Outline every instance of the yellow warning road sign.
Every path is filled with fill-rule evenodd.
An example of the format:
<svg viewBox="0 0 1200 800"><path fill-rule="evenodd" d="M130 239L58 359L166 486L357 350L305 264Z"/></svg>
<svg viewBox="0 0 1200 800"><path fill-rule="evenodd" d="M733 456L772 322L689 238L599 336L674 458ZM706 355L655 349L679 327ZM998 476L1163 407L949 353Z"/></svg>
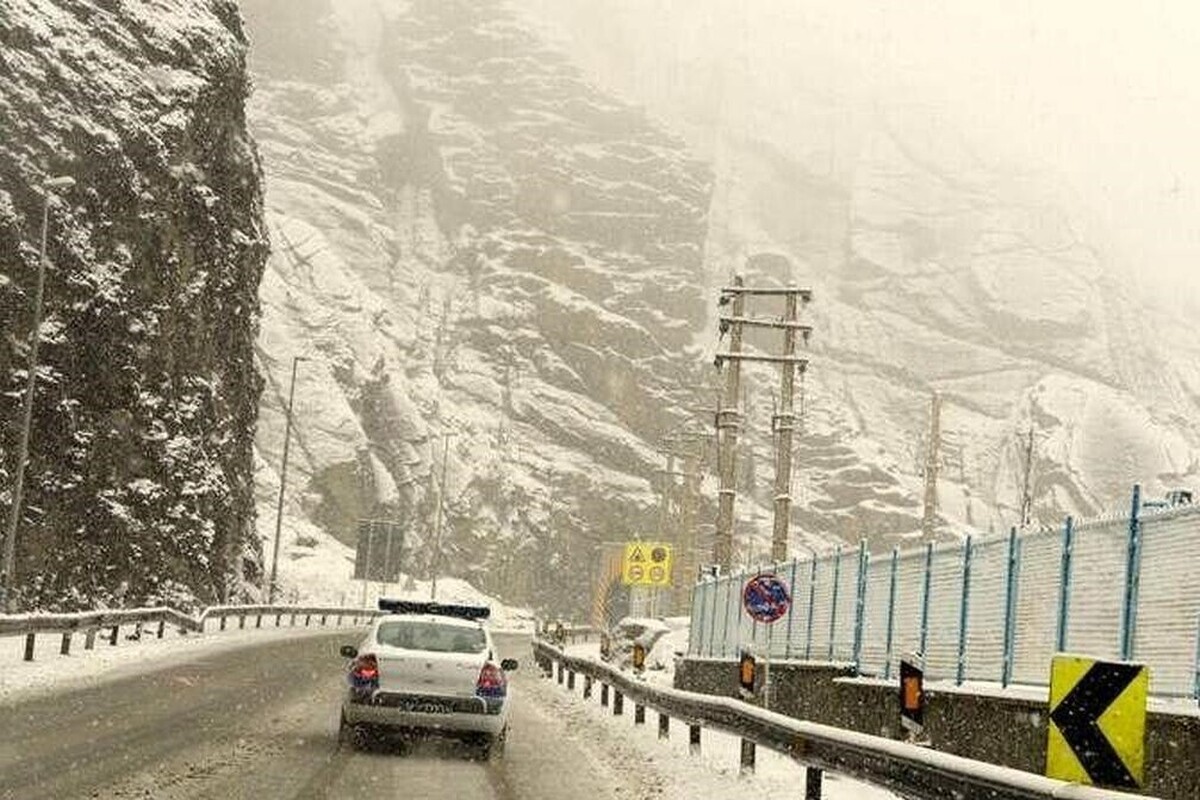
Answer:
<svg viewBox="0 0 1200 800"><path fill-rule="evenodd" d="M1077 783L1124 789L1140 789L1144 781L1144 743L1149 671L1144 665L1101 661L1080 657L1059 655L1054 657L1051 671L1046 774L1050 777Z"/></svg>
<svg viewBox="0 0 1200 800"><path fill-rule="evenodd" d="M626 585L633 585L663 587L672 585L671 574L673 553L671 545L662 543L633 541L625 544L622 562L622 582Z"/></svg>

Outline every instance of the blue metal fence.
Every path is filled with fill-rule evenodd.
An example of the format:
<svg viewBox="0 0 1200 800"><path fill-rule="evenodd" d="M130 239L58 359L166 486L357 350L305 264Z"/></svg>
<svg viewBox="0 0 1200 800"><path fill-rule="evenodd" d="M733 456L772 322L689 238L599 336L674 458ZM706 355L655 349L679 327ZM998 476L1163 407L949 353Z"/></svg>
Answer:
<svg viewBox="0 0 1200 800"><path fill-rule="evenodd" d="M925 545L918 549L872 555L862 543L856 551L838 550L828 557L795 560L768 568L790 583L794 606L772 627L754 623L741 609L741 588L750 572L703 580L695 589L689 650L692 655L732 659L746 645L781 659L851 664L863 675L892 678L901 656L921 653L930 679L1046 685L1052 654L1062 651L1149 664L1152 691L1160 696L1200 697L1200 531L1200 507L1145 509L1135 486L1129 515L1080 523L1069 517L1060 530L1010 531L1007 536Z"/></svg>

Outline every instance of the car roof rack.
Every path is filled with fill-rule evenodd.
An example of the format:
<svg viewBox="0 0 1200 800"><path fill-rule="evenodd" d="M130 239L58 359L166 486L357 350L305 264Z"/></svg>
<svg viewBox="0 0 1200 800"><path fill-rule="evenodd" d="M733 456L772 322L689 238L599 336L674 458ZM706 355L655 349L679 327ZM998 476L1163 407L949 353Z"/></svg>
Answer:
<svg viewBox="0 0 1200 800"><path fill-rule="evenodd" d="M432 601L414 601L384 598L379 598L378 607L380 611L395 614L429 614L447 616L473 621L489 619L490 614L490 608L486 606L476 606L453 604L443 604Z"/></svg>

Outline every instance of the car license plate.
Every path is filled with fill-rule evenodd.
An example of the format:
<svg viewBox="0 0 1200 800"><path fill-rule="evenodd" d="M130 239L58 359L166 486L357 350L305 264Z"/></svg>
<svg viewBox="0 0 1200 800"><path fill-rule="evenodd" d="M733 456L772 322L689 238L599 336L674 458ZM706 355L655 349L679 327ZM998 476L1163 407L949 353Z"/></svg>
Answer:
<svg viewBox="0 0 1200 800"><path fill-rule="evenodd" d="M452 711L449 706L441 703L429 702L416 702L407 704L407 710L417 713L432 714L448 714Z"/></svg>

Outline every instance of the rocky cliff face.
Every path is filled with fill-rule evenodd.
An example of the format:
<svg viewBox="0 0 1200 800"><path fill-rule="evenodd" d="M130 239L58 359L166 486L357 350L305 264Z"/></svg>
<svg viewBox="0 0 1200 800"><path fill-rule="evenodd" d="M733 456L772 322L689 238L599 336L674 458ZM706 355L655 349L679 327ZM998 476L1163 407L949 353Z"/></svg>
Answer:
<svg viewBox="0 0 1200 800"><path fill-rule="evenodd" d="M407 568L420 574L431 568L429 544L444 441L448 441L446 543L442 566L518 602L577 602L602 541L655 532L656 438L688 417L702 382L690 349L708 302L695 278L701 262L710 173L681 144L637 110L600 92L514 20L501 2L429 0L407 3L342 0L304 4L259 0L246 3L257 83L250 118L263 150L275 251L264 285L264 330L259 355L269 382L258 445L264 456L263 503L278 489L274 470L279 461L291 356L304 355L297 380L295 482L289 477L289 509L350 543L357 516L394 515L407 526ZM289 524L287 559L304 560L305 546L288 546L301 528Z"/></svg>
<svg viewBox="0 0 1200 800"><path fill-rule="evenodd" d="M259 553L253 531L252 443L261 385L252 357L260 310L256 292L267 252L257 155L245 127L247 41L233 0L109 1L7 0L0 9L0 326L6 335L0 350L3 514L8 515L37 267L44 180L62 174L76 180L50 208L45 304L31 449L19 541L18 580L25 605L52 608L160 602L207 603L239 593L245 579L257 583Z"/></svg>

